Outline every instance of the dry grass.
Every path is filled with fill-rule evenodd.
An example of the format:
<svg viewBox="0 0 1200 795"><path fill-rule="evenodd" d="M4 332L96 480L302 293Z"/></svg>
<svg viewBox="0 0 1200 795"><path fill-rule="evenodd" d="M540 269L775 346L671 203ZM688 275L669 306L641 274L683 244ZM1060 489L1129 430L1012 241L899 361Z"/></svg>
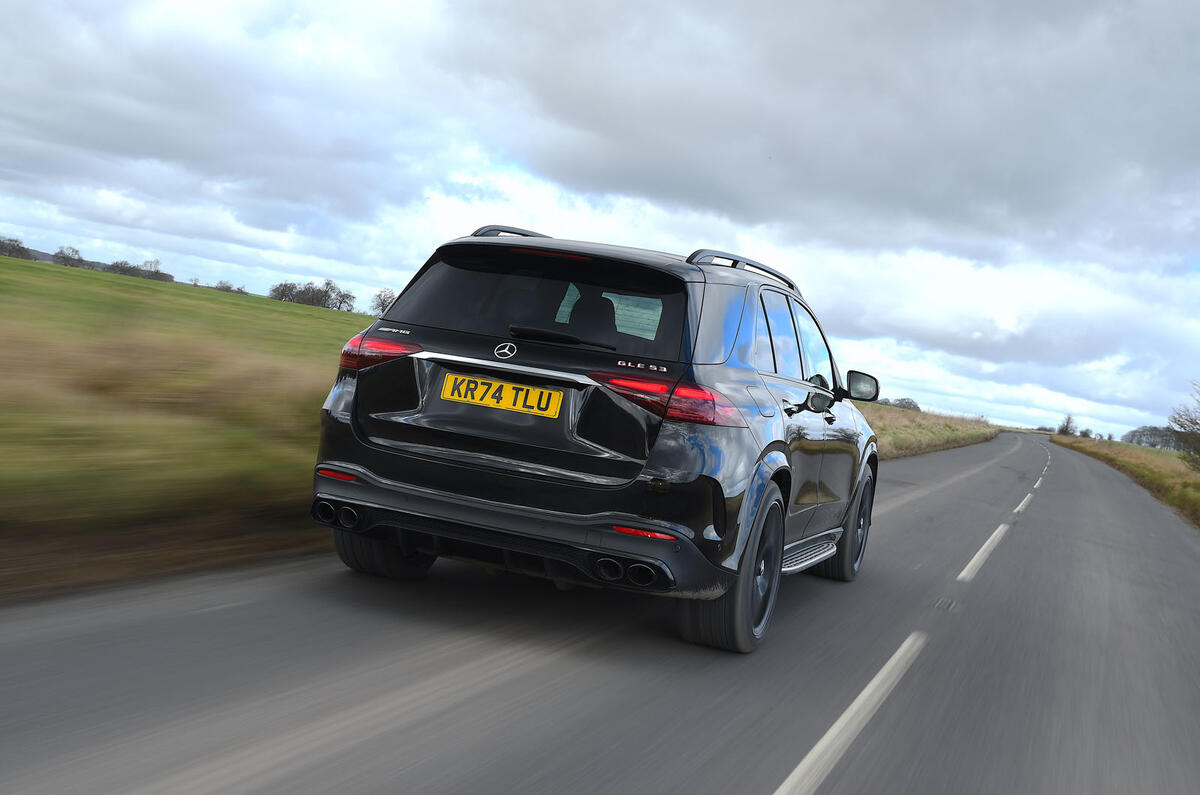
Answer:
<svg viewBox="0 0 1200 795"><path fill-rule="evenodd" d="M890 406L866 403L858 405L878 437L881 459L896 458L968 445L993 439L1003 429L989 424L981 418L965 418L904 409Z"/></svg>
<svg viewBox="0 0 1200 795"><path fill-rule="evenodd" d="M1118 442L1057 435L1051 438L1056 443L1098 459L1125 473L1161 500L1174 508L1192 523L1200 527L1200 474L1188 467L1177 453Z"/></svg>

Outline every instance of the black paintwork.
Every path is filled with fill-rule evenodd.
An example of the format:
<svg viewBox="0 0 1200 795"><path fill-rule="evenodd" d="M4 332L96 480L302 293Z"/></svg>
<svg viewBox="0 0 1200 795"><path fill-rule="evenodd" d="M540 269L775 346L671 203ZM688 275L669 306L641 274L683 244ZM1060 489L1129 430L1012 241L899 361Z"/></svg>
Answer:
<svg viewBox="0 0 1200 795"><path fill-rule="evenodd" d="M319 467L356 475L353 483L315 474L314 517L319 501L357 507L356 531L387 537L409 547L552 577L692 598L715 598L733 583L763 490L774 480L785 497L784 552L844 523L868 468L877 469L876 438L860 412L848 400L835 363L829 389L801 378L762 372L760 293L775 289L802 303L801 295L768 275L644 250L546 238L493 236L452 241L435 252L413 281L462 247L511 247L591 258L568 266L600 269L606 262L650 268L677 278L686 292L687 308L679 359L630 359L604 349L406 324L394 308L366 331L367 336L418 344L422 352L361 370L341 369L323 408ZM735 405L747 426L731 427L665 420L589 378L596 371L694 382L717 391ZM440 400L437 389L447 372L563 390L562 421ZM608 581L596 575L596 560L615 555L624 566L644 561L659 573L651 587ZM611 530L613 524L666 533L672 541L628 535ZM492 352L503 342L516 342L518 354L500 361ZM816 402L830 405L820 413L804 408Z"/></svg>

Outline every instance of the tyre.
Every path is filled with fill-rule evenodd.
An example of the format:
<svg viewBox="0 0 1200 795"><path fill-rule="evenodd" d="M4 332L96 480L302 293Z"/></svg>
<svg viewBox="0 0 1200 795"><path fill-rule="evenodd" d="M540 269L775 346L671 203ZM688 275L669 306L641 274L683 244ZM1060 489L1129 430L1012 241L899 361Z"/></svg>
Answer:
<svg viewBox="0 0 1200 795"><path fill-rule="evenodd" d="M773 482L768 487L761 501L754 527L748 539L735 584L722 596L714 600L691 600L679 604L679 629L683 638L691 642L743 653L753 652L765 637L776 604L781 577L784 505L778 488Z"/></svg>
<svg viewBox="0 0 1200 795"><path fill-rule="evenodd" d="M339 557L348 568L361 573L401 580L423 578L436 559L434 555L419 553L406 554L400 547L381 540L340 530L334 528L333 533L335 548Z"/></svg>
<svg viewBox="0 0 1200 795"><path fill-rule="evenodd" d="M814 566L811 570L816 575L830 579L848 582L854 580L862 566L871 524L874 490L873 475L868 468L865 479L860 489L860 496L854 510L849 512L834 556Z"/></svg>

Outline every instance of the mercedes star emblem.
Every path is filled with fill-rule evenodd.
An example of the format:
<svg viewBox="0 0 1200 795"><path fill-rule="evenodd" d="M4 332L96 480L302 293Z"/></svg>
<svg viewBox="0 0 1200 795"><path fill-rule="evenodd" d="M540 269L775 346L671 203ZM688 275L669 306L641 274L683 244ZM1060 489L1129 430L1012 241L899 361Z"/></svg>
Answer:
<svg viewBox="0 0 1200 795"><path fill-rule="evenodd" d="M504 359L508 359L515 355L517 349L514 343L510 342L506 342L498 345L494 350L494 355L499 358Z"/></svg>

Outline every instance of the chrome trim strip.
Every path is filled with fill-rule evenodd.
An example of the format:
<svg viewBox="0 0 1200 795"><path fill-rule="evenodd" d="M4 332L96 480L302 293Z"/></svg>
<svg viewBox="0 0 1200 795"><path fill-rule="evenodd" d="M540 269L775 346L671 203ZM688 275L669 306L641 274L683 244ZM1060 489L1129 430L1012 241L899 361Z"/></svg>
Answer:
<svg viewBox="0 0 1200 795"><path fill-rule="evenodd" d="M485 367L530 375L570 381L590 386L598 385L594 380L586 376L578 374L532 367L496 360L487 360L429 351L422 351L409 356L414 359L424 359Z"/></svg>

